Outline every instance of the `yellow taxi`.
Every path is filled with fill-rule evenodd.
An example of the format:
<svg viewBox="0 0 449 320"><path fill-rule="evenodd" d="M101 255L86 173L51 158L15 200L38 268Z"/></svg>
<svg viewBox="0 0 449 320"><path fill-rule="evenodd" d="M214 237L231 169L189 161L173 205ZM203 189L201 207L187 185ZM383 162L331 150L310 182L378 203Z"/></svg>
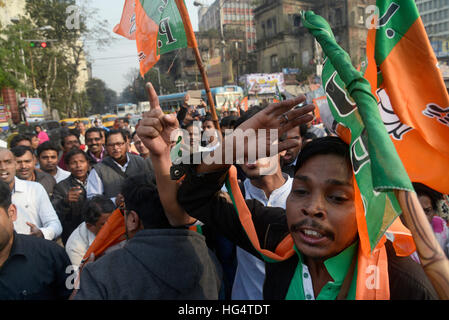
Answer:
<svg viewBox="0 0 449 320"><path fill-rule="evenodd" d="M119 117L116 115L111 114L109 115L105 115L101 118L103 126L109 129L113 128L115 121Z"/></svg>
<svg viewBox="0 0 449 320"><path fill-rule="evenodd" d="M77 126L75 126L75 122L79 120L78 118L65 118L67 119L63 119L59 121L60 125L63 121L64 122L66 123L66 127L70 128L68 129L73 129Z"/></svg>
<svg viewBox="0 0 449 320"><path fill-rule="evenodd" d="M80 118L78 119L79 121L84 123L85 127L86 130L90 128L92 125L92 124L89 118L85 117L84 118Z"/></svg>

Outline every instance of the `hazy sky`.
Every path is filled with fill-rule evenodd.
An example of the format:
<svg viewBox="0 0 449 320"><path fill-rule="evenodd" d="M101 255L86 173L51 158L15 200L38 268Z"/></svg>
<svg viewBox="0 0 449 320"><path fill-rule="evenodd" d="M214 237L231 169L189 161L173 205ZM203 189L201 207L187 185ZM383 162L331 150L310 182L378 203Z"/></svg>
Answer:
<svg viewBox="0 0 449 320"><path fill-rule="evenodd" d="M99 49L91 42L86 43L90 59L92 63L92 73L93 77L101 79L105 81L108 87L114 90L119 94L128 84L125 75L133 68L139 68L137 57L137 51L135 41L131 41L115 34L112 31L115 25L119 24L125 0L95 0L90 2L92 8L99 9L99 18L108 20L111 37L119 39L112 42L109 46ZM194 30L198 31L198 8L193 6L194 0L185 0ZM204 4L212 3L212 0L202 0Z"/></svg>

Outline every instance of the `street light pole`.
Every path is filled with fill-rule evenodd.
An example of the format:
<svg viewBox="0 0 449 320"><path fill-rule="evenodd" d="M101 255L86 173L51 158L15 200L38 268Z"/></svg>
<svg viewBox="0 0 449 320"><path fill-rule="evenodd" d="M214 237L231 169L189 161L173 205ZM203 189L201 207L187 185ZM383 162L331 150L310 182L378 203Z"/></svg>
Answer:
<svg viewBox="0 0 449 320"><path fill-rule="evenodd" d="M38 31L53 30L55 29L51 26L47 25L47 26L36 28L29 31ZM32 54L30 51L31 59L31 66L32 70L33 86L36 91L36 85L34 77L34 70ZM28 79L25 69L24 71L24 77L26 96L28 99L28 92L27 87ZM24 51L22 46L21 45L20 51L22 62L24 66L25 67L26 67L25 56ZM15 18L11 18L10 21L14 24L18 25L20 21L20 19L16 17ZM19 26L19 32L20 42L24 41L23 37L23 33Z"/></svg>
<svg viewBox="0 0 449 320"><path fill-rule="evenodd" d="M28 99L28 95L27 84L28 80L26 72L26 70L24 70L24 78L25 86L26 96ZM20 51L23 65L26 66L25 61L24 51L22 46L21 44ZM13 18L9 20L14 24L18 25L20 21L18 18ZM23 40L22 31L23 30L19 29L19 34L20 42L22 43Z"/></svg>

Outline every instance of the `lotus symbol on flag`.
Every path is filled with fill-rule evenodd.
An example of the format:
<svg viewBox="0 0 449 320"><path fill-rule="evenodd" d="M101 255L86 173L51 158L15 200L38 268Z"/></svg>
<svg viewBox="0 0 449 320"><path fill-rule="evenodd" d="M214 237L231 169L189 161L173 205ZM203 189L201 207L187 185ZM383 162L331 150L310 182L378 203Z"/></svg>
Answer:
<svg viewBox="0 0 449 320"><path fill-rule="evenodd" d="M378 105L381 117L384 124L389 134L396 140L402 140L402 137L408 132L414 128L412 128L402 123L398 116L396 115L394 111L387 93L384 89L378 89L376 92L379 98L379 102Z"/></svg>
<svg viewBox="0 0 449 320"><path fill-rule="evenodd" d="M435 118L440 122L445 125L449 126L449 108L444 109L439 106L435 104L428 104L426 109L423 112L424 115L430 118Z"/></svg>

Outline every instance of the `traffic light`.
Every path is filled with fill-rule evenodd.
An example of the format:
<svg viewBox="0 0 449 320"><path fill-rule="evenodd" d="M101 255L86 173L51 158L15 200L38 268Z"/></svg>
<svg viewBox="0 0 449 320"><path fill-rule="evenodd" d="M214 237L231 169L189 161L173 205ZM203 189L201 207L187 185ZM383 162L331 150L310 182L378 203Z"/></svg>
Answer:
<svg viewBox="0 0 449 320"><path fill-rule="evenodd" d="M33 48L49 48L50 46L50 42L42 41L30 41L30 47Z"/></svg>

